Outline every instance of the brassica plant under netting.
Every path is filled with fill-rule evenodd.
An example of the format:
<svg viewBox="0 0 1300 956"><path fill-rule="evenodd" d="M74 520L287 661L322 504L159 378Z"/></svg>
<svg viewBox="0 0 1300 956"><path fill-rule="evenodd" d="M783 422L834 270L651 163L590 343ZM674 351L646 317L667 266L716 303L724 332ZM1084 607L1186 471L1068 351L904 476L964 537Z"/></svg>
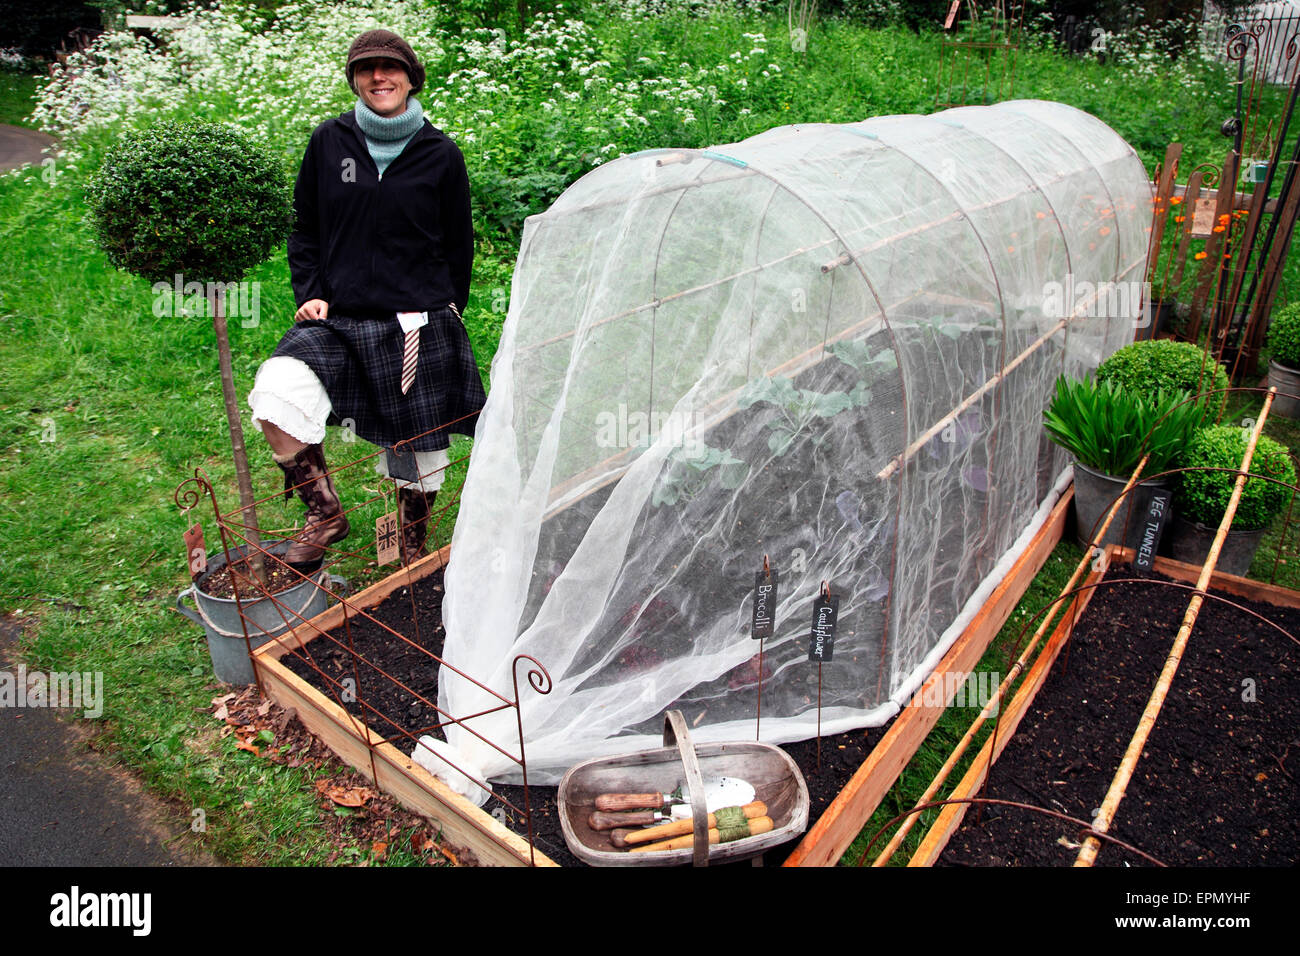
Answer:
<svg viewBox="0 0 1300 956"><path fill-rule="evenodd" d="M791 126L707 150L657 150L626 156L591 171L525 227L506 321L455 528L444 609L446 662L509 695L514 655L531 654L555 680L550 695L522 694L530 780L552 780L579 759L659 745L664 709L681 709L698 739L753 739L761 676L762 738L776 743L805 738L822 734L883 723L901 708L1029 539L1059 491L1066 462L1043 437L1042 411L1058 374L1084 374L1133 336L1146 264L1152 194L1140 159L1114 131L1082 111L1050 102L1020 101L850 124ZM819 668L808 659L813 604L824 584L839 602L833 657ZM750 633L755 577L766 557L778 580L774 630L762 649ZM487 776L509 775L515 765L471 732L452 726L448 741ZM462 718L496 702L444 666L439 706ZM468 722L475 732L514 751L514 715L507 711Z"/></svg>

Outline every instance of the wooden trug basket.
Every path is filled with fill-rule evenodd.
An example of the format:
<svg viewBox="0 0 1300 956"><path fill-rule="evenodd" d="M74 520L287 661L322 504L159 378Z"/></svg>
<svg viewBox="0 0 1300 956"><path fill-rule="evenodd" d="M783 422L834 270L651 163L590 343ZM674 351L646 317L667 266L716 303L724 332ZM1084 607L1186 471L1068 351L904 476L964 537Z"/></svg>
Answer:
<svg viewBox="0 0 1300 956"><path fill-rule="evenodd" d="M808 788L794 760L777 746L755 742L719 742L693 746L686 723L680 711L670 711L665 714L664 747L615 757L598 758L577 764L564 775L558 791L558 808L563 834L572 854L594 866L676 866L693 862L697 866L748 859L798 836L807 828L809 811ZM694 848L633 853L613 847L608 833L591 829L588 820L598 793L671 791L683 783L691 794L695 837ZM707 842L707 812L704 805L704 777L738 777L755 786L756 798L766 803L774 828L766 833L711 846Z"/></svg>

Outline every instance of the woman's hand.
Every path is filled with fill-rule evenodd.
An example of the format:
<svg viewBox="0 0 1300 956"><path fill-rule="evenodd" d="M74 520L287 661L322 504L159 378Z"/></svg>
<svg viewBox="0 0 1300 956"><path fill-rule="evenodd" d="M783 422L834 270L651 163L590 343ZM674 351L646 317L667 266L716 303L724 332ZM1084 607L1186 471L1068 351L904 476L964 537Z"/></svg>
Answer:
<svg viewBox="0 0 1300 956"><path fill-rule="evenodd" d="M323 320L327 317L328 309L328 303L320 299L311 299L302 304L296 312L294 317L297 322L317 320Z"/></svg>

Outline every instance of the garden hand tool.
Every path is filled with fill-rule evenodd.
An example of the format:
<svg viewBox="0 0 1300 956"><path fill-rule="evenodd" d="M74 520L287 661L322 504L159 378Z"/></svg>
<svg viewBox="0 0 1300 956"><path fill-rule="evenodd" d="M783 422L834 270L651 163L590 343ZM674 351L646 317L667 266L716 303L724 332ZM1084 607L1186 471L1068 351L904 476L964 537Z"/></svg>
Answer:
<svg viewBox="0 0 1300 956"><path fill-rule="evenodd" d="M752 819L747 819L735 826L713 827L708 830L708 841L710 846L772 831L775 824L770 817L762 816ZM629 848L629 853L650 852L689 848L694 846L694 833L684 835L660 842L633 846ZM741 808L726 808L738 810Z"/></svg>
<svg viewBox="0 0 1300 956"><path fill-rule="evenodd" d="M593 811L588 818L588 824L594 831L602 831L661 823L675 819L668 809L654 810L642 809L632 811L618 812Z"/></svg>
<svg viewBox="0 0 1300 956"><path fill-rule="evenodd" d="M691 833L693 829L693 821L688 818L629 832L623 838L625 843L631 845L662 840ZM767 816L767 805L761 801L756 800L738 808L742 812L745 819L751 820ZM708 816L708 828L718 829L717 813L711 812ZM727 812L723 809L724 817Z"/></svg>
<svg viewBox="0 0 1300 956"><path fill-rule="evenodd" d="M671 793L609 793L598 795L595 799L595 808L600 811L617 811L643 809L660 809L671 805L674 818L690 817L690 796L684 785L680 785ZM706 809L711 813L721 807L745 805L755 799L755 790L751 784L738 778L720 776L704 779Z"/></svg>

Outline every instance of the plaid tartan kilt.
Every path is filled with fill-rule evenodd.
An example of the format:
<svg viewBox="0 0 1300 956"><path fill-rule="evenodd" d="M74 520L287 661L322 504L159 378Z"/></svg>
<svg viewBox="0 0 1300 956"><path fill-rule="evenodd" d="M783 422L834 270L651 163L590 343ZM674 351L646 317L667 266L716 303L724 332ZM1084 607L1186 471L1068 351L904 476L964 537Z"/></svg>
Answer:
<svg viewBox="0 0 1300 956"><path fill-rule="evenodd" d="M405 338L395 317L359 318L330 314L326 320L298 322L283 335L273 354L298 358L310 367L327 390L333 409L327 424L340 425L349 420L357 436L385 448L410 438L413 451L427 451L448 448L451 432L472 436L486 397L472 348L461 320L449 307L429 312L429 322L421 328L416 378L406 395L400 387Z"/></svg>

